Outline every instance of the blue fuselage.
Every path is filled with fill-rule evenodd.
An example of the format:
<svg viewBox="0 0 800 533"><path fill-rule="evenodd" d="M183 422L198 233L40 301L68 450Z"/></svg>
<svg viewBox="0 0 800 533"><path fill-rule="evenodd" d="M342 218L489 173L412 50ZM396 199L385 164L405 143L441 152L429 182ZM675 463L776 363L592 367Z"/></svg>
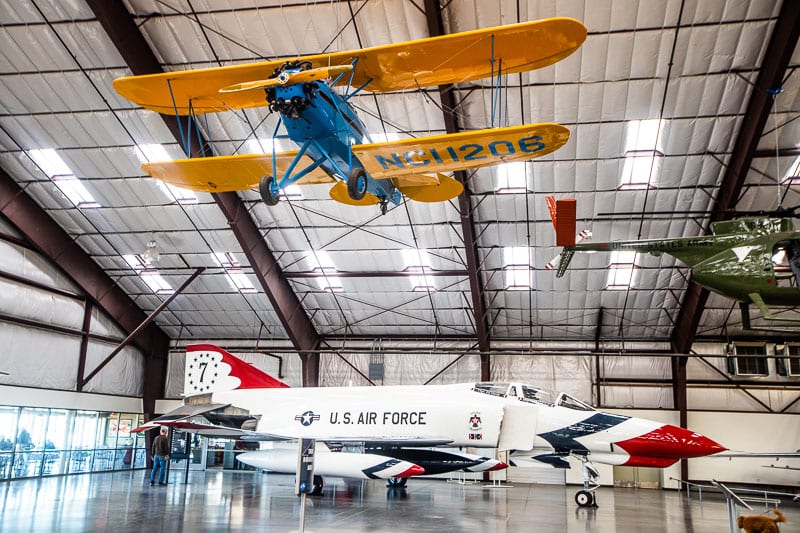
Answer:
<svg viewBox="0 0 800 533"><path fill-rule="evenodd" d="M346 181L352 169L363 166L351 149L353 145L371 142L366 128L348 102L323 82L316 81L307 83L275 87L274 97L275 107L280 113L289 138L301 148L306 145L306 155L316 161L321 161L320 167L337 181ZM380 199L392 201L393 186L390 180L375 180L368 176L367 191ZM279 184L282 188L290 184L279 180ZM289 182L293 182L290 176Z"/></svg>

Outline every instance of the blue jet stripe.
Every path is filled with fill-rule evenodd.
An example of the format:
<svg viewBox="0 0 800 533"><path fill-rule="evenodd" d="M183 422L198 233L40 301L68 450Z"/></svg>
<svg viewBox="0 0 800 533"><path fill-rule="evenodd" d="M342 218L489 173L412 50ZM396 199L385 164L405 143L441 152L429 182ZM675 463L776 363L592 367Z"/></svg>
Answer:
<svg viewBox="0 0 800 533"><path fill-rule="evenodd" d="M379 479L379 477L375 475L375 472L379 472L383 470L391 467L395 465L400 462L398 459L390 459L386 461L373 466L362 471L368 478L373 479Z"/></svg>
<svg viewBox="0 0 800 533"><path fill-rule="evenodd" d="M566 427L538 435L547 441L556 451L565 453L574 452L583 454L588 452L588 449L575 439L599 432L615 426L629 419L627 416L616 415L605 413L598 413L586 419L578 422L576 422Z"/></svg>

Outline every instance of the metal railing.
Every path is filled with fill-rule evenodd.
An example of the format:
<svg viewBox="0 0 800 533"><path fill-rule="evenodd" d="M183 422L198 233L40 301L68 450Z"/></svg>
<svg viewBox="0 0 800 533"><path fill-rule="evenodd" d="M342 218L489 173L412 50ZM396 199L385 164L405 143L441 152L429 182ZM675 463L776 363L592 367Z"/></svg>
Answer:
<svg viewBox="0 0 800 533"><path fill-rule="evenodd" d="M781 502L780 497L787 497L790 499L796 495L793 493L789 493L773 491L762 489L736 488L735 492L742 500L747 502L764 503L766 511L771 505L777 508ZM671 477L668 479L679 482L679 490L686 490L687 498L691 498L691 488L697 489L698 498L701 503L704 490L720 494L723 492L713 485L696 483L681 480L676 478ZM743 494L751 494L755 496L748 496Z"/></svg>

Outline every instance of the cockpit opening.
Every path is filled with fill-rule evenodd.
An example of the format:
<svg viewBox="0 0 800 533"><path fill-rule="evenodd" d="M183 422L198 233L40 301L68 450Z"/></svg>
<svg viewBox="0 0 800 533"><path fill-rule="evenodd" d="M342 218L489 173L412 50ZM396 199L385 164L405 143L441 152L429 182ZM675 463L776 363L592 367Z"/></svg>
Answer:
<svg viewBox="0 0 800 533"><path fill-rule="evenodd" d="M528 385L504 382L479 382L474 385L473 389L474 391L499 397L510 398L515 398L524 402L563 407L575 410L586 411L594 411L595 409L589 405L573 397L566 393L556 393L552 391Z"/></svg>

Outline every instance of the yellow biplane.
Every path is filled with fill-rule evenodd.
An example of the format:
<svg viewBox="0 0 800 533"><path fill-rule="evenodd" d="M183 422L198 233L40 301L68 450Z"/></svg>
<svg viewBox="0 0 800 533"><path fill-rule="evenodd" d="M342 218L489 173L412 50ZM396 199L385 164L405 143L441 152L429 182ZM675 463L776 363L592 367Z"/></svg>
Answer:
<svg viewBox="0 0 800 533"><path fill-rule="evenodd" d="M335 183L329 194L334 200L351 205L379 204L384 214L390 202L398 206L404 195L416 201L431 202L450 200L463 192L462 184L443 173L544 156L566 144L570 131L562 125L547 123L496 128L386 142L373 143L348 100L362 90L375 92L398 91L450 84L536 69L553 64L574 52L586 38L586 28L575 19L553 18L357 50L217 68L128 77L115 80L114 87L122 96L143 107L161 113L183 116L264 106L278 113L289 138L300 148L296 151L207 157L143 164L144 172L175 186L203 192L222 192L257 188L266 205L278 204L280 191L293 184ZM342 95L334 89L338 84L345 87Z"/></svg>

